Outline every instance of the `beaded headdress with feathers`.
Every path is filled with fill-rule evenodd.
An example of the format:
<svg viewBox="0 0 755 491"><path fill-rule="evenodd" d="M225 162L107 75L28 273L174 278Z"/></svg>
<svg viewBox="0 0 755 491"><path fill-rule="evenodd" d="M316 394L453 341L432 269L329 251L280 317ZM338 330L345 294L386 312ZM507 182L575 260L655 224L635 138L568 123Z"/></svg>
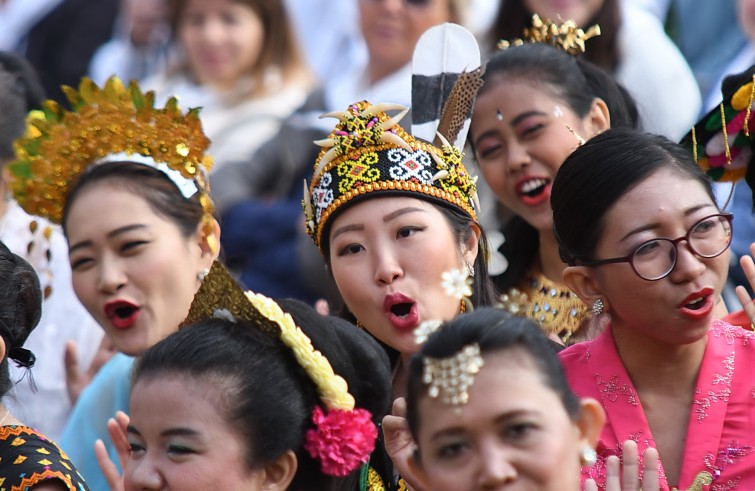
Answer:
<svg viewBox="0 0 755 491"><path fill-rule="evenodd" d="M303 202L308 232L322 252L323 231L333 215L345 206L374 193L410 195L452 206L475 220L479 209L475 178L471 176L462 162L462 151L476 94L482 83L479 49L473 36L462 27L452 24L442 24L427 31L420 39L415 50L413 83L412 136L398 124L409 109L397 104L373 104L363 101L352 104L344 111L329 113L322 116L338 118L338 122L328 138L314 143L323 147L315 163L313 176L309 185L305 182ZM386 111L399 111L391 118Z"/></svg>

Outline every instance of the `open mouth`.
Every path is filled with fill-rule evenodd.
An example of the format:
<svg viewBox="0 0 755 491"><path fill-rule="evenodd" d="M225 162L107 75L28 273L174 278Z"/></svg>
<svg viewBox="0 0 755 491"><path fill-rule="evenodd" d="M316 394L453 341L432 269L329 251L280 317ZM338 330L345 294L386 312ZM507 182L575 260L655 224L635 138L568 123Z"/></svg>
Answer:
<svg viewBox="0 0 755 491"><path fill-rule="evenodd" d="M682 314L692 319L697 320L705 318L713 311L713 298L714 290L707 288L688 296L678 307Z"/></svg>
<svg viewBox="0 0 755 491"><path fill-rule="evenodd" d="M400 293L387 294L384 300L383 308L390 323L398 330L412 330L417 324L419 320L419 316L418 305L412 298Z"/></svg>
<svg viewBox="0 0 755 491"><path fill-rule="evenodd" d="M548 200L550 195L549 191L551 183L551 179L541 178L532 178L521 182L517 186L516 191L521 200L527 205L532 206L538 205Z"/></svg>
<svg viewBox="0 0 755 491"><path fill-rule="evenodd" d="M391 313L399 317L403 318L409 315L414 304L406 302L407 303L400 303L393 305L390 309Z"/></svg>
<svg viewBox="0 0 755 491"><path fill-rule="evenodd" d="M519 193L530 197L535 197L542 193L549 181L544 179L536 179L525 182L521 187Z"/></svg>
<svg viewBox="0 0 755 491"><path fill-rule="evenodd" d="M140 312L140 306L124 301L114 301L105 305L105 313L109 320L116 328L123 329L130 327L137 322Z"/></svg>
<svg viewBox="0 0 755 491"><path fill-rule="evenodd" d="M698 299L688 303L684 305L684 308L691 310L699 310L705 307L706 301L706 297L704 296Z"/></svg>

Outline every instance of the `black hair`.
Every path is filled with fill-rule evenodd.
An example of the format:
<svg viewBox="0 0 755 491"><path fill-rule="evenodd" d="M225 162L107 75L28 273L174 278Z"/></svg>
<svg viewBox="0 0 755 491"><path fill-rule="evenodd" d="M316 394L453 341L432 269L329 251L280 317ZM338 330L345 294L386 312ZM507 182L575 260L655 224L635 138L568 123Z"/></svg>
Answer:
<svg viewBox="0 0 755 491"><path fill-rule="evenodd" d="M311 420L313 408L320 403L315 386L288 348L280 340L265 333L248 321L236 321L213 318L183 328L147 350L137 362L133 374L133 384L163 376L181 376L210 381L223 391L227 421L237 429L246 444L247 451L246 462L250 469L257 469L273 461L288 450L295 450L298 461L297 474L289 488L293 490L325 490L342 489L345 482L354 484L359 476L338 479L322 474L319 464L302 447L305 431L312 426ZM386 354L370 336L341 319L321 315L299 301L287 300L279 302L312 341L312 345L328 359L335 372L345 379L358 407L370 410L377 425L388 411L390 404L390 369Z"/></svg>
<svg viewBox="0 0 755 491"><path fill-rule="evenodd" d="M500 51L493 55L487 64L481 94L496 85L495 79L501 77L522 79L535 82L552 92L554 96L562 100L582 119L588 114L596 98L603 99L609 111L611 126L637 128L639 124L638 109L630 94L605 71L589 62L581 61L559 49L542 43L527 43ZM509 262L508 270L494 280L499 291L505 291L518 286L531 268L539 249L539 232L518 215L513 215L503 226L503 233L506 239L500 250Z"/></svg>
<svg viewBox="0 0 755 491"><path fill-rule="evenodd" d="M591 19L583 26L577 26L586 30L590 27L597 24L601 29L601 35L587 40L587 48L581 56L598 66L612 73L619 67L621 53L619 48L618 35L622 22L621 10L619 4L620 0L604 0L602 5ZM531 27L533 13L526 8L523 0L507 0L501 2L496 18L488 35L494 47L499 40L511 40L523 37L524 29ZM554 22L558 22L558 19L550 19Z"/></svg>
<svg viewBox="0 0 755 491"><path fill-rule="evenodd" d="M626 128L609 130L594 137L574 151L565 161L559 170L552 186L551 204L553 211L554 228L563 260L572 266L580 259L591 259L605 227L604 217L614 204L623 196L650 176L661 169L671 169L684 177L700 182L713 202L716 202L709 177L697 166L691 155L686 149L662 136L649 134Z"/></svg>
<svg viewBox="0 0 755 491"><path fill-rule="evenodd" d="M72 205L80 193L87 187L105 182L115 185L143 198L155 213L169 220L178 226L184 236L189 237L196 232L204 214L198 193L188 199L183 197L178 188L163 172L147 165L128 161L119 161L89 166L71 187L66 197L62 221L64 233L67 229L67 219Z"/></svg>
<svg viewBox="0 0 755 491"><path fill-rule="evenodd" d="M5 355L0 364L0 399L14 386L9 374L8 359L20 360L24 350L19 351L32 331L38 325L41 315L42 293L37 273L28 262L8 249L4 243L0 242L0 334L5 344ZM31 360L27 358L25 362L29 367L33 362L33 354Z"/></svg>
<svg viewBox="0 0 755 491"><path fill-rule="evenodd" d="M528 355L541 376L543 383L557 394L570 418L575 421L579 414L580 402L568 385L562 366L556 355L554 343L547 338L538 324L527 318L515 316L503 310L492 308L481 308L459 316L443 324L437 332L433 334L417 353L411 357L409 364L407 403L407 419L412 435L416 443L421 420L419 409L419 400L427 394L427 387L423 380L425 358L447 358L460 352L464 347L476 343L479 347L482 355L509 350L520 350Z"/></svg>
<svg viewBox="0 0 755 491"><path fill-rule="evenodd" d="M44 97L44 92L39 77L32 66L27 60L9 52L0 51L0 162L14 158L13 142L24 134L26 126L26 116L29 111L40 108Z"/></svg>

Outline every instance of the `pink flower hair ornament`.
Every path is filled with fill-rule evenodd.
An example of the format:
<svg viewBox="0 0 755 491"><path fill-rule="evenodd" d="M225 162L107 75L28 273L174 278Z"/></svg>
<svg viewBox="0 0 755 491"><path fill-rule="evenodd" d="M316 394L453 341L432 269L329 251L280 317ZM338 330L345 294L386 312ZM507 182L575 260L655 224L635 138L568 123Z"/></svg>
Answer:
<svg viewBox="0 0 755 491"><path fill-rule="evenodd" d="M374 450L377 437L377 429L371 418L369 411L357 408L352 410L331 409L325 414L320 407L316 406L311 417L316 428L307 430L305 438L304 448L313 458L321 461L321 471L330 476L344 477L369 460L369 456Z"/></svg>

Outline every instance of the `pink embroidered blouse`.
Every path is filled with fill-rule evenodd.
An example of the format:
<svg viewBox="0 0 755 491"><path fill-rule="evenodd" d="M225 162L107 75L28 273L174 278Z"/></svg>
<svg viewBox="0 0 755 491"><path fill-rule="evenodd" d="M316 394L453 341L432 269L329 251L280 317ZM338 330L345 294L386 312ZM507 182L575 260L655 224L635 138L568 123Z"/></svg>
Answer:
<svg viewBox="0 0 755 491"><path fill-rule="evenodd" d="M712 323L698 378L687 434L680 477L680 489L706 491L755 490L755 333L716 320ZM582 480L593 477L601 488L605 487L606 458L611 455L621 456L621 444L629 438L637 442L640 454L649 446L654 446L654 441L639 398L617 351L611 331L609 327L603 334L591 341L570 346L559 354L572 389L581 397L592 397L600 401L607 414L607 421L601 435L598 447L598 462L592 468L582 467ZM661 491L671 491L675 489L668 485L660 463Z"/></svg>

